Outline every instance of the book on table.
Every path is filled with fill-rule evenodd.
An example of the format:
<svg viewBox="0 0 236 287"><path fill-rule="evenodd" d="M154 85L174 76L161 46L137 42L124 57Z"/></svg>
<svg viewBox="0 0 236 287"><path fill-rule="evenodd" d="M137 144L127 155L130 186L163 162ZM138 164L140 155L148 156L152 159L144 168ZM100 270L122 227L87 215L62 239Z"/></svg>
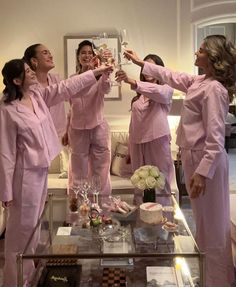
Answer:
<svg viewBox="0 0 236 287"><path fill-rule="evenodd" d="M147 266L146 269L147 283L147 287L174 287L183 287L184 285L180 271L175 269L174 267L162 266Z"/></svg>

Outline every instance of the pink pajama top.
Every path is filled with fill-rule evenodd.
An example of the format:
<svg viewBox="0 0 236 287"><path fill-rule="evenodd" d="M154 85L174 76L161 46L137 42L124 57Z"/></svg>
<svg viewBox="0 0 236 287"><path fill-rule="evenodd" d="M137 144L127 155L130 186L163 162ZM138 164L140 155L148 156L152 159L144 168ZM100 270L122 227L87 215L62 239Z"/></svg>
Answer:
<svg viewBox="0 0 236 287"><path fill-rule="evenodd" d="M162 67L145 62L143 70L143 74L152 76L168 84L174 88L186 93L186 94L181 113L181 118L177 132L177 145L184 149L193 150L203 150L203 156L196 170L197 173L210 179L214 176L215 170L219 162L219 157L222 152L224 152L225 130L225 124L229 103L228 92L221 83L211 78L206 78L205 75L198 76L194 76L184 73L178 73Z"/></svg>
<svg viewBox="0 0 236 287"><path fill-rule="evenodd" d="M64 135L66 128L66 118L65 105L64 101L62 102L61 102L56 105L49 107L49 110L55 127L59 138L60 138ZM48 84L51 85L55 83L59 83L61 80L61 79L58 74L53 74L49 73L48 76Z"/></svg>
<svg viewBox="0 0 236 287"><path fill-rule="evenodd" d="M95 84L91 86L85 88L81 90L77 93L76 98L71 99L70 120L70 124L71 128L76 129L84 130L85 129L92 129L97 126L101 124L104 120L103 110L104 108L104 95L109 93L111 85L110 84L110 80L107 75L103 74Z"/></svg>
<svg viewBox="0 0 236 287"><path fill-rule="evenodd" d="M136 91L142 95L135 101L132 106L132 111L130 124L129 129L129 137L130 143L138 144L142 143L149 142L165 135L170 135L170 131L167 116L170 110L172 101L173 89L167 85L160 85L146 82L138 81ZM145 100L144 96L149 97Z"/></svg>
<svg viewBox="0 0 236 287"><path fill-rule="evenodd" d="M0 183L0 200L5 202L13 199L12 188L15 166L19 168L19 164L22 169L32 168L45 168L49 167L51 160L60 152L60 146L55 128L48 108L71 97L76 96L77 91L97 82L91 70L82 75L74 77L56 84L49 86L44 89L36 89L31 91L31 98L34 109L34 112L21 104L19 100L15 100L8 104L4 104L3 100L0 104L0 174L1 178Z"/></svg>

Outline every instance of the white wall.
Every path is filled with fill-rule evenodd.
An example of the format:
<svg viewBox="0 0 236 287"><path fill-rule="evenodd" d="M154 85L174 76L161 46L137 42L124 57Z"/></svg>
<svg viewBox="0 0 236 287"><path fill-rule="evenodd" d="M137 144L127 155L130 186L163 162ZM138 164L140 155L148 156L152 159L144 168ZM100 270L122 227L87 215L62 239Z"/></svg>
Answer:
<svg viewBox="0 0 236 287"><path fill-rule="evenodd" d="M27 46L38 42L46 45L52 52L56 66L54 70L64 76L64 63L63 36L68 35L81 35L96 34L102 31L106 31L111 34L117 33L119 29L124 28L128 29L130 36L130 46L136 50L141 57L143 57L150 52L160 54L167 66L177 67L177 29L176 25L177 21L177 1L173 0L92 0L88 1L70 0L1 0L0 11L0 66L1 68L7 60L18 57L22 57L24 51ZM105 106L105 112L108 114L127 114L129 109L131 97L135 94L130 91L126 85L123 85L122 90L123 98L121 102L116 102L106 101ZM133 65L125 68L133 77L138 78L139 69ZM1 85L0 90L4 87L0 78Z"/></svg>
<svg viewBox="0 0 236 287"><path fill-rule="evenodd" d="M134 0L92 0L88 1L72 0L1 0L0 5L0 67L2 68L6 61L18 57L22 57L25 47L38 42L46 45L53 53L56 66L55 71L64 76L64 60L63 39L64 35L81 35L96 34L103 31L113 34L117 33L119 29L124 28L128 29L130 36L130 47L135 49L142 58L149 53L155 53L161 55L167 67L193 73L194 47L195 28L212 19L225 18L236 18L236 1L230 0ZM123 84L122 89L122 101L105 101L105 114L120 114L127 115L130 107L130 101L134 93L130 91L127 85ZM139 70L135 65L124 67L128 73L135 78L138 78ZM1 77L0 79L0 91L3 87Z"/></svg>

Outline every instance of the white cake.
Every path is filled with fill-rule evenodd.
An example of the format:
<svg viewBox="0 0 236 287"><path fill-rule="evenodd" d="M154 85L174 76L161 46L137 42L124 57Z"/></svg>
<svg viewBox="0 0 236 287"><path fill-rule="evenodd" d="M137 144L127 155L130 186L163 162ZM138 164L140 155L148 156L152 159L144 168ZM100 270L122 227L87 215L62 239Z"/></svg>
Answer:
<svg viewBox="0 0 236 287"><path fill-rule="evenodd" d="M157 203L149 202L147 202L140 205L140 218L143 222L151 224L156 224L161 223L163 219L162 210L162 205Z"/></svg>

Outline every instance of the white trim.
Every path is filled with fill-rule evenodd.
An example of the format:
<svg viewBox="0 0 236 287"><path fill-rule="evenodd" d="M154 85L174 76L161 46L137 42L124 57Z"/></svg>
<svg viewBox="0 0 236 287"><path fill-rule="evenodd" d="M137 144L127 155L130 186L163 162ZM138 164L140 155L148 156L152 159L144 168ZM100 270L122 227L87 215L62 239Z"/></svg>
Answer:
<svg viewBox="0 0 236 287"><path fill-rule="evenodd" d="M206 18L203 20L196 21L193 23L192 24L192 29L194 37L193 42L194 49L193 53L194 52L198 49L197 44L197 34L198 28L201 28L207 26L216 24L229 23L236 23L236 14L225 14L223 15ZM196 74L197 69L195 66L195 72ZM235 0L234 2L236 2Z"/></svg>
<svg viewBox="0 0 236 287"><path fill-rule="evenodd" d="M204 4L199 5L194 7L194 0L191 0L191 12L195 12L202 9L208 8L214 6L224 5L229 4L236 4L236 1L234 0L227 0L221 1L215 2L217 1L212 2L208 2Z"/></svg>
<svg viewBox="0 0 236 287"><path fill-rule="evenodd" d="M236 15L235 13L233 14L226 14L218 16L209 17L204 19L204 20L202 19L198 21L195 21L193 24L200 28L205 26L217 24L228 23L236 23Z"/></svg>

